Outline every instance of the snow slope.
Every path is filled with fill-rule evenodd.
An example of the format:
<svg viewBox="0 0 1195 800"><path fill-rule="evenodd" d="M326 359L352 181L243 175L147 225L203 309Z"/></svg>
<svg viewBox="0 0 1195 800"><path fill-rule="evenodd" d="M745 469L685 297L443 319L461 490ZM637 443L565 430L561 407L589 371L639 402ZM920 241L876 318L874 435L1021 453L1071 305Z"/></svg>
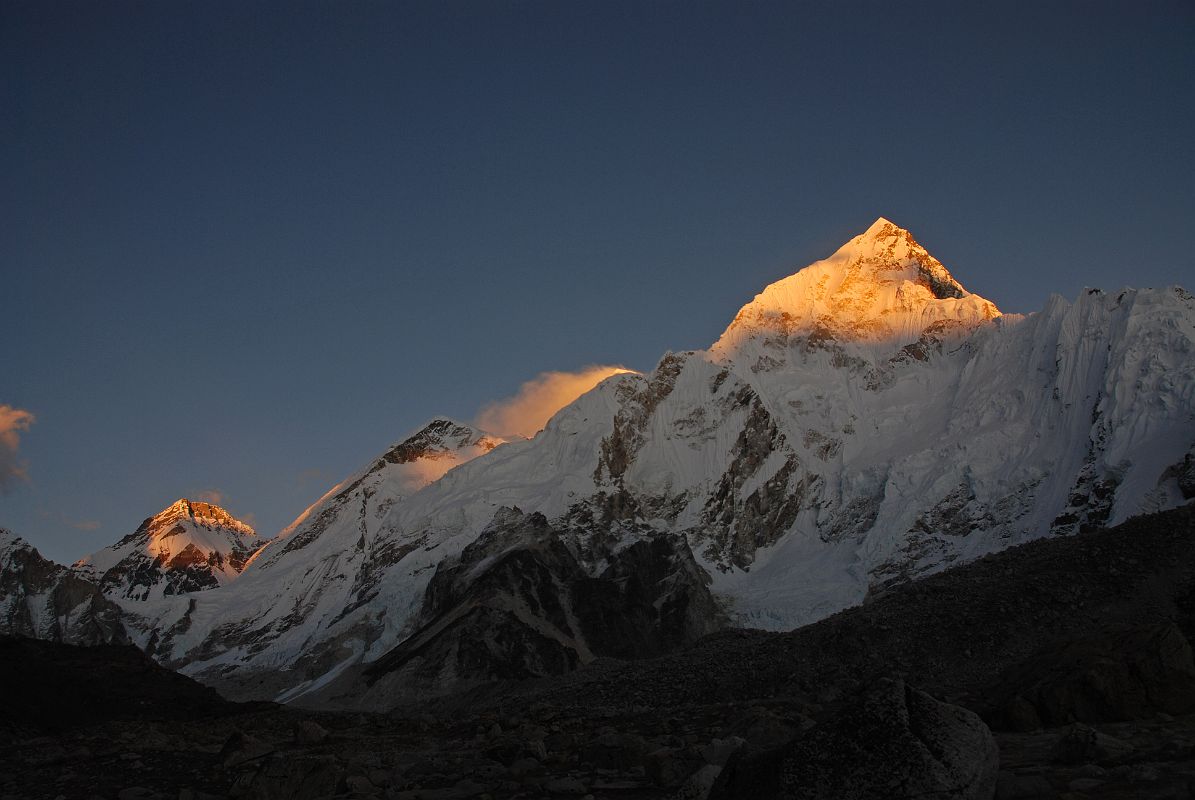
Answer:
<svg viewBox="0 0 1195 800"><path fill-rule="evenodd" d="M153 644L155 655L170 664L195 662L219 674L248 660L268 670L286 670L280 680L287 685L326 676L338 664L355 661L368 641L417 610L416 599L388 596L378 578L392 563L415 560L422 543L407 547L385 536L382 521L396 504L434 481L450 479L455 468L495 449L505 440L451 420L438 417L388 449L360 471L333 488L251 558L236 584L182 601L168 599L142 611L150 618L144 627L159 634Z"/></svg>

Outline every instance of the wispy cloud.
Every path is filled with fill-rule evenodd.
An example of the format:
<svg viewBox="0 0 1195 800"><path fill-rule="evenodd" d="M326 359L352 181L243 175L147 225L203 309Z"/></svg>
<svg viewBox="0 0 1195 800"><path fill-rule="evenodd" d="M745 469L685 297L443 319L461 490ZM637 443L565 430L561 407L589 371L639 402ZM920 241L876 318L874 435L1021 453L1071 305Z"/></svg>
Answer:
<svg viewBox="0 0 1195 800"><path fill-rule="evenodd" d="M27 480L27 464L19 458L20 435L36 421L34 415L28 411L16 408L6 404L0 404L0 492L8 492L15 483Z"/></svg>
<svg viewBox="0 0 1195 800"><path fill-rule="evenodd" d="M518 435L529 437L537 433L556 412L610 376L632 371L620 366L594 365L575 372L545 372L523 384L515 396L487 405L478 413L477 424L484 430L500 435Z"/></svg>
<svg viewBox="0 0 1195 800"><path fill-rule="evenodd" d="M193 494L193 498L196 500L209 503L215 505L220 505L224 503L226 496L221 490L212 488L199 491Z"/></svg>
<svg viewBox="0 0 1195 800"><path fill-rule="evenodd" d="M54 524L69 527L81 531L92 531L100 529L102 525L99 521L90 519L74 519L61 510L50 511L43 508L39 510L38 514L41 519L49 521Z"/></svg>
<svg viewBox="0 0 1195 800"><path fill-rule="evenodd" d="M304 488L313 483L324 484L331 484L334 480L334 476L324 470L317 468L308 468L299 472L295 479L296 483L299 487Z"/></svg>

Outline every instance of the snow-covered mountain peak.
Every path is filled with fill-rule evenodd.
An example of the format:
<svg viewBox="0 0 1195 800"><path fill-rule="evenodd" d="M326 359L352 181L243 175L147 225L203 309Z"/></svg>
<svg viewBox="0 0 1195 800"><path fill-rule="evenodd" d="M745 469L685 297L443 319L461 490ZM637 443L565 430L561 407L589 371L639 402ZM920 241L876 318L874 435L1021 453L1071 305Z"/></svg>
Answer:
<svg viewBox="0 0 1195 800"><path fill-rule="evenodd" d="M137 600L214 588L234 580L244 568L251 555L262 546L252 527L213 503L180 498L157 514L144 520L136 531L114 544L78 561L75 566L96 575L105 593Z"/></svg>
<svg viewBox="0 0 1195 800"><path fill-rule="evenodd" d="M998 317L1001 313L993 303L968 291L907 231L881 216L863 233L851 239L832 255L768 286L741 310L712 349L716 357L731 358L748 342L762 338L783 345L793 335L804 335L817 341L880 343L898 347L915 342L932 327L936 333L949 328L970 329Z"/></svg>
<svg viewBox="0 0 1195 800"><path fill-rule="evenodd" d="M31 547L26 541L8 529L0 527L0 560L5 559L8 553L12 550Z"/></svg>
<svg viewBox="0 0 1195 800"><path fill-rule="evenodd" d="M301 514L252 560L254 571L269 569L291 554L300 553L299 560L309 557L309 548L317 542L333 551L344 545L339 537L360 538L364 533L370 540L377 533L381 520L395 503L438 480L455 467L486 454L508 440L447 417L435 417L408 436L395 443L359 472L333 487Z"/></svg>
<svg viewBox="0 0 1195 800"><path fill-rule="evenodd" d="M507 440L481 431L471 426L446 417L435 417L413 434L392 446L382 457L383 461L393 464L411 463L423 459L437 459L452 458L454 453L463 449L476 448L483 452L487 452Z"/></svg>
<svg viewBox="0 0 1195 800"><path fill-rule="evenodd" d="M187 521L208 529L223 528L235 531L243 536L253 537L257 534L250 525L236 518L223 508L212 503L181 498L147 521L149 528L158 529L172 522Z"/></svg>

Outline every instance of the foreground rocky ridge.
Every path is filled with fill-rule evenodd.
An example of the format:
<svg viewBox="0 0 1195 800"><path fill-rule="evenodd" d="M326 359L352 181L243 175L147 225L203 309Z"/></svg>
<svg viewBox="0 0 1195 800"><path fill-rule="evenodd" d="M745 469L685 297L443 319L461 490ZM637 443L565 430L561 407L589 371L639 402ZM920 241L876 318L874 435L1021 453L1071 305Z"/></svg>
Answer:
<svg viewBox="0 0 1195 800"><path fill-rule="evenodd" d="M730 798L882 798L928 796L951 798L1189 798L1195 778L1195 669L1188 642L1195 624L1195 507L1132 520L1114 530L1035 542L887 592L867 604L794 632L729 631L712 635L679 654L631 662L599 659L567 677L496 684L384 714L317 713L263 705L183 720L152 709L133 718L50 731L45 718L3 727L9 747L0 748L0 774L11 776L0 791L24 797L173 798L508 798ZM1034 709L1038 723L1002 718L1009 697L1019 696Z"/></svg>

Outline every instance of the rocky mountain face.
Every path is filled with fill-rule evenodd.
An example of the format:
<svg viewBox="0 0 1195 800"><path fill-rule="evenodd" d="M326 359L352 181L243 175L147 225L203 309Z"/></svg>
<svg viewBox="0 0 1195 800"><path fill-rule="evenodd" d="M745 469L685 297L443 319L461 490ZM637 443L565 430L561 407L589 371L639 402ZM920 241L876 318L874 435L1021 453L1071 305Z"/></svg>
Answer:
<svg viewBox="0 0 1195 800"><path fill-rule="evenodd" d="M159 513L145 520L138 529L115 544L77 562L74 567L81 576L93 579L107 596L128 600L143 601L162 596L178 595L210 589L229 583L239 575L261 544L253 529L221 508L210 503L181 499Z"/></svg>
<svg viewBox="0 0 1195 800"><path fill-rule="evenodd" d="M416 632L359 674L322 692L324 705L377 705L383 707L501 680L515 680L564 674L599 657L646 658L679 649L718 629L724 621L707 587L709 577L698 567L683 538L651 531L622 531L621 541L590 541L584 531L553 528L542 514L503 508L477 540L463 549L458 557L441 562L427 587Z"/></svg>
<svg viewBox="0 0 1195 800"><path fill-rule="evenodd" d="M46 560L33 547L10 532L0 528L0 635L22 636L74 644L121 643L143 635L149 627L139 609L148 600L214 589L235 579L261 545L252 528L214 504L182 499L143 522L133 534L69 567Z"/></svg>
<svg viewBox="0 0 1195 800"><path fill-rule="evenodd" d="M94 645L111 642L120 643L128 641L121 607L105 596L94 582L80 576L76 571L45 559L35 548L5 529L0 529L0 635L17 636L83 645Z"/></svg>
<svg viewBox="0 0 1195 800"><path fill-rule="evenodd" d="M708 590L733 623L758 628L792 629L884 594L895 586L1036 538L1081 533L1195 498L1195 299L1180 288L1085 292L1073 302L1054 296L1035 315L1008 315L966 289L904 229L882 219L833 254L769 286L742 309L710 350L667 354L649 374L616 374L558 412L534 439L506 442L451 420L436 420L333 489L250 561L236 580L202 592L133 591L134 638L158 659L235 695L314 703L359 679L384 688L388 675L430 675L431 653L446 661L445 683L567 668L600 651L602 623L575 618L579 606L622 609L685 597L685 614L633 615L636 630L613 638L657 637L676 645L719 623L701 593ZM507 628L524 645L507 652L478 636L478 620ZM678 590L650 586L622 595L633 573L678 584ZM604 582L584 604L572 591L582 578Z"/></svg>

